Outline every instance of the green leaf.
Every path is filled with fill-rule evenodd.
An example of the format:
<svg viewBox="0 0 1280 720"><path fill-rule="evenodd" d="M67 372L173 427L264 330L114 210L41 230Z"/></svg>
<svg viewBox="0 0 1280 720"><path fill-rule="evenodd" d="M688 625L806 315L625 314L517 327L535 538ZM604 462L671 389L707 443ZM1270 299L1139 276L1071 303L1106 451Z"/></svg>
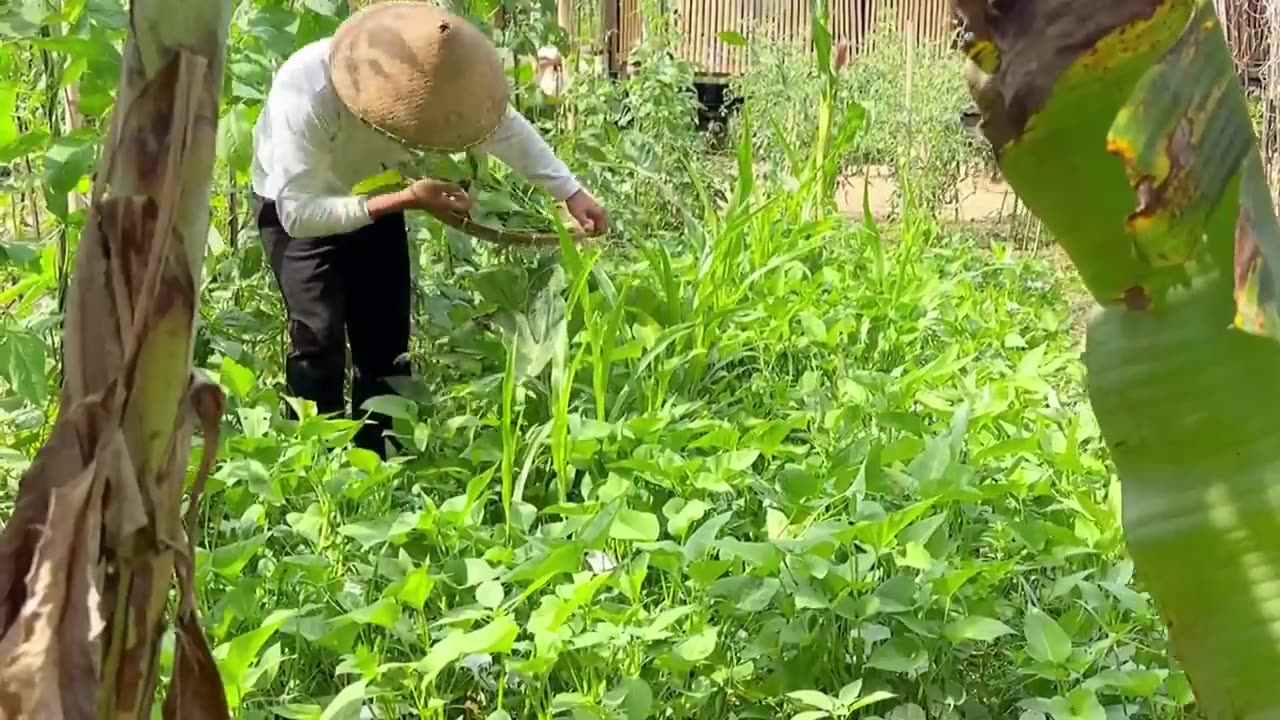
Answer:
<svg viewBox="0 0 1280 720"><path fill-rule="evenodd" d="M389 188L402 186L406 180L399 171L393 168L360 181L352 189L352 194L359 195L368 195L380 190L384 191Z"/></svg>
<svg viewBox="0 0 1280 720"><path fill-rule="evenodd" d="M219 372L221 383L235 397L242 400L247 398L257 382L254 373L229 357L223 357Z"/></svg>
<svg viewBox="0 0 1280 720"><path fill-rule="evenodd" d="M710 657L717 647L719 638L718 628L710 627L688 638L676 646L675 650L677 655L687 662L698 663Z"/></svg>
<svg viewBox="0 0 1280 720"><path fill-rule="evenodd" d="M282 718L285 720L318 720L323 709L318 705L298 703L291 703L282 705L279 704L270 706L270 711L274 717Z"/></svg>
<svg viewBox="0 0 1280 720"><path fill-rule="evenodd" d="M37 129L25 133L7 145L0 145L0 164L9 164L46 148L50 138L49 133L44 130Z"/></svg>
<svg viewBox="0 0 1280 720"><path fill-rule="evenodd" d="M892 638L876 647L867 662L867 666L895 673L905 674L917 672L927 667L928 663L928 654L918 639L913 636L899 636Z"/></svg>
<svg viewBox="0 0 1280 720"><path fill-rule="evenodd" d="M206 241L207 252L213 256L219 256L225 253L227 247L221 233L215 225L210 225Z"/></svg>
<svg viewBox="0 0 1280 720"><path fill-rule="evenodd" d="M821 345L827 345L827 329L822 319L810 311L806 310L800 312L797 317L805 334L811 342Z"/></svg>
<svg viewBox="0 0 1280 720"><path fill-rule="evenodd" d="M838 695L838 700L841 705L848 705L857 700L861 693L863 682L860 678L845 685L840 691Z"/></svg>
<svg viewBox="0 0 1280 720"><path fill-rule="evenodd" d="M95 157L96 148L91 135L72 135L54 139L46 152L44 164L45 172L44 176L45 190L47 194L64 195L71 192L83 178L88 175Z"/></svg>
<svg viewBox="0 0 1280 720"><path fill-rule="evenodd" d="M1142 697L1149 698L1155 695L1164 679L1165 673L1147 669L1134 669L1122 670L1111 668L1101 672L1089 679L1088 683L1090 687L1113 689L1131 697Z"/></svg>
<svg viewBox="0 0 1280 720"><path fill-rule="evenodd" d="M320 720L356 720L367 694L368 681L361 680L348 685L331 700L320 716Z"/></svg>
<svg viewBox="0 0 1280 720"><path fill-rule="evenodd" d="M830 32L828 26L828 6L824 3L815 1L810 3L810 27L814 45L816 62L821 76L828 78L832 77L831 51L832 47Z"/></svg>
<svg viewBox="0 0 1280 720"><path fill-rule="evenodd" d="M896 694L886 691L876 691L866 696L849 706L849 711L855 711L864 707L897 697Z"/></svg>
<svg viewBox="0 0 1280 720"><path fill-rule="evenodd" d="M715 542L720 531L732 517L732 512L725 512L712 517L706 521L696 530L691 534L685 543L683 550L684 559L686 563L702 559Z"/></svg>
<svg viewBox="0 0 1280 720"><path fill-rule="evenodd" d="M328 17L334 16L337 11L337 4L336 0L303 0L303 5L308 9L320 15Z"/></svg>
<svg viewBox="0 0 1280 720"><path fill-rule="evenodd" d="M319 503L311 503L303 513L292 512L286 515L286 521L292 530L301 537L316 545L321 543L321 534L325 525L325 518Z"/></svg>
<svg viewBox="0 0 1280 720"><path fill-rule="evenodd" d="M563 294L563 276L557 272L552 279L536 296L527 313L518 313L515 318L517 342L516 377L522 380L540 376L555 356L557 349L567 344L567 306Z"/></svg>
<svg viewBox="0 0 1280 720"><path fill-rule="evenodd" d="M390 599L384 598L370 605L351 611L345 617L360 625L374 625L386 628L392 628L400 617L401 611L400 606Z"/></svg>
<svg viewBox="0 0 1280 720"><path fill-rule="evenodd" d="M737 47L748 47L748 40L739 32L735 31L723 31L718 34L719 39L726 44Z"/></svg>
<svg viewBox="0 0 1280 720"><path fill-rule="evenodd" d="M397 395L384 395L371 398L363 403L360 410L366 412L384 415L394 418L407 421L411 423L416 421L418 417L418 408L416 402Z"/></svg>
<svg viewBox="0 0 1280 720"><path fill-rule="evenodd" d="M804 704L826 711L833 711L837 708L839 703L833 698L821 692L814 690L800 690L787 693L787 697Z"/></svg>
<svg viewBox="0 0 1280 720"><path fill-rule="evenodd" d="M1071 708L1071 720L1108 720L1108 714L1092 690L1086 687L1078 687L1071 691L1066 698Z"/></svg>
<svg viewBox="0 0 1280 720"><path fill-rule="evenodd" d="M238 173L247 173L251 170L254 117L253 109L246 105L234 105L219 123L216 153L232 169Z"/></svg>
<svg viewBox="0 0 1280 720"><path fill-rule="evenodd" d="M1014 632L1012 628L997 620L981 616L970 616L947 625L944 633L953 644L965 641L991 642L1003 636Z"/></svg>
<svg viewBox="0 0 1280 720"><path fill-rule="evenodd" d="M468 632L455 632L433 645L426 657L418 663L418 670L423 673L424 681L431 681L447 666L463 656L484 653L509 653L519 632L519 626L507 616L495 617L487 626Z"/></svg>
<svg viewBox="0 0 1280 720"><path fill-rule="evenodd" d="M495 609L501 605L505 596L505 592L501 583L493 581L488 581L479 585L476 590L476 599L479 604L491 609Z"/></svg>
<svg viewBox="0 0 1280 720"><path fill-rule="evenodd" d="M269 646L261 655L261 659L245 674L243 691L247 693L258 687L260 682L264 680L269 683L276 677L279 667L283 660L281 644L277 642Z"/></svg>
<svg viewBox="0 0 1280 720"><path fill-rule="evenodd" d="M736 576L717 580L708 591L712 597L725 597L740 610L747 613L758 613L767 608L782 586L781 581L774 577Z"/></svg>
<svg viewBox="0 0 1280 720"><path fill-rule="evenodd" d="M936 498L929 498L915 503L900 510L895 511L880 519L862 524L858 527L859 536L868 540L874 547L881 549L890 547L904 530L932 507L936 502Z"/></svg>
<svg viewBox="0 0 1280 720"><path fill-rule="evenodd" d="M482 558L465 558L460 561L461 569L461 575L457 584L461 587L473 587L497 578L502 575L502 570L492 566ZM450 571L457 569L458 565L453 564Z"/></svg>
<svg viewBox="0 0 1280 720"><path fill-rule="evenodd" d="M210 564L216 573L228 579L234 579L239 577L248 563L267 541L267 535L261 534L246 540L220 545L212 550L210 557Z"/></svg>
<svg viewBox="0 0 1280 720"><path fill-rule="evenodd" d="M677 498L668 503L663 512L668 516L668 530L671 535L678 537L684 536L690 526L701 518L711 507L704 502L697 499L686 501Z"/></svg>
<svg viewBox="0 0 1280 720"><path fill-rule="evenodd" d="M2 82L0 86L0 148L10 145L19 139L19 131L15 120L16 102L18 87L14 82Z"/></svg>
<svg viewBox="0 0 1280 720"><path fill-rule="evenodd" d="M917 542L910 542L905 545L903 555L899 559L899 565L905 567L910 567L924 571L928 571L933 566L933 558L925 547Z"/></svg>
<svg viewBox="0 0 1280 720"><path fill-rule="evenodd" d="M728 452L715 457L714 463L733 472L743 472L751 468L761 454L759 450L748 448Z"/></svg>
<svg viewBox="0 0 1280 720"><path fill-rule="evenodd" d="M25 332L11 332L0 336L0 378L7 382L22 399L33 405L42 405L46 400L48 387L45 370L47 359L46 346L38 336Z"/></svg>
<svg viewBox="0 0 1280 720"><path fill-rule="evenodd" d="M1036 607L1027 614L1024 631L1027 642L1027 651L1037 661L1054 664L1062 664L1070 657L1072 646L1071 639L1055 620Z"/></svg>
<svg viewBox="0 0 1280 720"><path fill-rule="evenodd" d="M726 556L745 561L752 570L760 572L769 572L776 568L781 561L783 556L777 546L769 542L744 542L732 537L725 537L718 542L722 557Z"/></svg>
<svg viewBox="0 0 1280 720"><path fill-rule="evenodd" d="M434 586L435 582L431 576L427 567L421 566L409 571L400 582L396 590L396 599L410 607L421 611Z"/></svg>
<svg viewBox="0 0 1280 720"><path fill-rule="evenodd" d="M895 708L886 716L885 720L928 720L928 716L921 707L913 703L908 703Z"/></svg>
<svg viewBox="0 0 1280 720"><path fill-rule="evenodd" d="M218 670L223 679L224 689L232 707L238 706L245 687L248 672L264 646L285 623L296 615L295 610L280 610L273 613L263 620L252 630L236 637L229 642L219 646L214 651L214 655L218 662Z"/></svg>
<svg viewBox="0 0 1280 720"><path fill-rule="evenodd" d="M658 539L660 531L660 525L657 517L651 513L624 508L616 515L610 528L609 535L612 539L623 541L640 542L652 542Z"/></svg>
<svg viewBox="0 0 1280 720"><path fill-rule="evenodd" d="M503 582L510 584L525 584L525 593L542 587L559 575L573 573L581 567L583 546L575 542L569 542L554 547L544 555L531 557L525 562L514 568L503 578Z"/></svg>
<svg viewBox="0 0 1280 720"><path fill-rule="evenodd" d="M41 255L40 247L36 243L24 242L12 242L0 241L0 254L11 263L19 267L37 265ZM5 162L0 159L0 163Z"/></svg>
<svg viewBox="0 0 1280 720"><path fill-rule="evenodd" d="M389 516L380 519L347 524L342 526L338 530L339 534L354 540L366 549L389 541L392 527L398 518Z"/></svg>
<svg viewBox="0 0 1280 720"><path fill-rule="evenodd" d="M524 309L529 292L529 280L527 275L522 269L499 265L494 267L487 267L475 274L472 279L474 287L484 300L499 307L516 310Z"/></svg>
<svg viewBox="0 0 1280 720"><path fill-rule="evenodd" d="M511 214L521 212L521 207L506 193L502 193L485 190L477 190L470 194L473 202L473 216L478 210L481 217L503 214Z"/></svg>
<svg viewBox="0 0 1280 720"><path fill-rule="evenodd" d="M33 37L40 31L40 26L32 22L14 9L8 8L0 8L0 37L19 38Z"/></svg>
<svg viewBox="0 0 1280 720"><path fill-rule="evenodd" d="M654 696L652 689L644 680L638 677L623 680L605 695L605 706L620 708L626 720L645 720L652 715Z"/></svg>

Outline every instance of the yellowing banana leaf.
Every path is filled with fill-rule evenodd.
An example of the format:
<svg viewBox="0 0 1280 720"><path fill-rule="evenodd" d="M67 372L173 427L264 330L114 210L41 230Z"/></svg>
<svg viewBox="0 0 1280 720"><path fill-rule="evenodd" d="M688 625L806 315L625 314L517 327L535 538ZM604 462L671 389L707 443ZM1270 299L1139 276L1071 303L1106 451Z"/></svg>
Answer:
<svg viewBox="0 0 1280 720"><path fill-rule="evenodd" d="M1014 191L1055 236L1102 307L1090 323L1085 356L1090 397L1121 481L1126 539L1140 579L1168 622L1174 653L1186 670L1206 718L1240 720L1280 717L1280 351L1276 291L1280 232L1244 96L1211 0L953 0L965 23L970 87L983 115L982 126Z"/></svg>

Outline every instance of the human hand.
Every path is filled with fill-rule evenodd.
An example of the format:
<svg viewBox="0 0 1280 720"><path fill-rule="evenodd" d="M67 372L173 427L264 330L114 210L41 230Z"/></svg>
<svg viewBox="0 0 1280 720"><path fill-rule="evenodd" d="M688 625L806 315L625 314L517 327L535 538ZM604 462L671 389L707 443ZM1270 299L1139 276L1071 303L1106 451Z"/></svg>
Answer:
<svg viewBox="0 0 1280 720"><path fill-rule="evenodd" d="M599 236L608 230L608 220L606 212L595 200L591 195L584 190L579 190L565 201L566 210L583 229L588 235Z"/></svg>
<svg viewBox="0 0 1280 720"><path fill-rule="evenodd" d="M464 214L468 213L472 205L471 200L465 191L459 186L450 182L433 179L418 179L410 185L409 190L412 199L413 207L430 211L443 211Z"/></svg>

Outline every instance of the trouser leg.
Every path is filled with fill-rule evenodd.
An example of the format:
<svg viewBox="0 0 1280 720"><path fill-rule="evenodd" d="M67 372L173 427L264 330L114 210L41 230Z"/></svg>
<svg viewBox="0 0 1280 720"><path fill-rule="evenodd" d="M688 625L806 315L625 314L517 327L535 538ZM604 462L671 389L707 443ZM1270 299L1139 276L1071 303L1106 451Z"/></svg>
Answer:
<svg viewBox="0 0 1280 720"><path fill-rule="evenodd" d="M348 292L346 322L353 364L352 412L355 417L365 417L364 403L372 397L397 394L387 378L410 376L411 370L408 354L411 306L411 288L407 231L404 215L397 214L384 217L354 233L345 243L345 263ZM356 437L356 444L385 456L385 433L392 428L392 418L374 413Z"/></svg>
<svg viewBox="0 0 1280 720"><path fill-rule="evenodd" d="M290 349L286 359L286 383L290 394L314 402L319 413L343 414L345 409L344 387L346 371L345 294L339 238L294 238L289 236L280 224L274 202L258 200L257 221L265 253L287 309Z"/></svg>

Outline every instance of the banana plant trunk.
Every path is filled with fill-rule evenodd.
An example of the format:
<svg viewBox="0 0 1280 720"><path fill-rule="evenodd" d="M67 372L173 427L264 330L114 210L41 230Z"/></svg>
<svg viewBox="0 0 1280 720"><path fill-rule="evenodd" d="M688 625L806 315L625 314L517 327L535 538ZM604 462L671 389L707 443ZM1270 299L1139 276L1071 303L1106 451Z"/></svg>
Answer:
<svg viewBox="0 0 1280 720"><path fill-rule="evenodd" d="M192 583L195 505L217 447L223 397L217 386L192 377L192 358L202 265L209 224L209 201L230 9L230 0L134 0L115 105L100 157L68 297L64 331L64 380L58 414L49 438L20 482L14 513L0 533L0 718L149 719L160 681L160 646L175 617L174 664L163 709L164 717L199 720L229 717L223 687L197 617ZM205 448L185 512L182 504L195 425L202 426ZM177 608L169 608L176 577Z"/></svg>
<svg viewBox="0 0 1280 720"><path fill-rule="evenodd" d="M1124 533L1139 576L1168 625L1173 653L1186 671L1201 710L1210 720L1280 718L1280 352L1277 301L1280 234L1248 110L1212 0L952 0L963 24L967 80L982 113L982 129L1014 191L1059 242L1100 307L1088 326L1085 360L1089 396L1121 482Z"/></svg>

